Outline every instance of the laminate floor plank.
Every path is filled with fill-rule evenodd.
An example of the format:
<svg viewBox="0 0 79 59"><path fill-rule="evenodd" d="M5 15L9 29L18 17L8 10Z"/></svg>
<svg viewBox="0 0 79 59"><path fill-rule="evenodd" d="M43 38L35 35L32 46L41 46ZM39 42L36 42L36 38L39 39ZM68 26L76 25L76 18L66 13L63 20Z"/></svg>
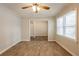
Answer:
<svg viewBox="0 0 79 59"><path fill-rule="evenodd" d="M55 42L51 41L53 42L45 41L23 41L19 43L14 46L2 54L0 55L3 56L71 56L71 54L69 53L59 45Z"/></svg>

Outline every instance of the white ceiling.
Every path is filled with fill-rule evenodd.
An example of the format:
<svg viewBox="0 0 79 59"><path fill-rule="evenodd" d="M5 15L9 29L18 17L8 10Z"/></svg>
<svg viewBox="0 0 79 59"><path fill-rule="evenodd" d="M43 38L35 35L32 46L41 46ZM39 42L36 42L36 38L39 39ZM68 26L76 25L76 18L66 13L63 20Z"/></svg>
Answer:
<svg viewBox="0 0 79 59"><path fill-rule="evenodd" d="M31 18L34 17L51 17L57 15L64 6L68 4L60 3L41 3L41 5L46 5L50 7L50 9L48 10L41 10L37 13L34 13L31 8L25 9L21 9L21 7L29 5L31 3L25 3L27 4L23 3L8 3L4 4L4 5L16 12L20 15L22 16L31 17Z"/></svg>

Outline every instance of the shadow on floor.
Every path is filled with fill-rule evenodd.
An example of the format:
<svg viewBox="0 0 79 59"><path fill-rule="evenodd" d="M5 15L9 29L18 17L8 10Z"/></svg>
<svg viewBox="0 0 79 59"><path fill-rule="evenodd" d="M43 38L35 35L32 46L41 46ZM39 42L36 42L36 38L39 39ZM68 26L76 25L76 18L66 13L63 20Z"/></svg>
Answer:
<svg viewBox="0 0 79 59"><path fill-rule="evenodd" d="M48 41L48 36L34 36L36 37L31 36L31 41Z"/></svg>

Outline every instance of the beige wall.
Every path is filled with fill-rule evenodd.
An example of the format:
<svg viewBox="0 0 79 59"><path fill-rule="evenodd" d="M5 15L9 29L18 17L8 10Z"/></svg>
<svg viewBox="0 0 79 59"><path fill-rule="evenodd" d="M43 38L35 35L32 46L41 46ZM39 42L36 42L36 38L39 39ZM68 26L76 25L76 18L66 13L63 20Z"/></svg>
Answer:
<svg viewBox="0 0 79 59"><path fill-rule="evenodd" d="M1 4L0 5L0 53L2 53L3 52L17 43L21 41L21 19L13 12L12 11Z"/></svg>
<svg viewBox="0 0 79 59"><path fill-rule="evenodd" d="M78 26L77 24L78 29L77 27L78 34L77 32L78 43L77 41L78 47L78 56L79 54L79 3L78 6L78 10L77 8L78 16L77 14L78 21L77 19Z"/></svg>
<svg viewBox="0 0 79 59"><path fill-rule="evenodd" d="M63 47L73 55L78 55L78 39L75 39L75 40L65 37L57 35L56 36L56 41ZM75 4L71 4L66 6L65 6L57 16L58 17L63 15L68 12L72 10L76 10L76 12L78 8L76 7L79 6ZM78 20L78 19L77 18L77 20ZM77 30L76 29L76 31L77 31Z"/></svg>

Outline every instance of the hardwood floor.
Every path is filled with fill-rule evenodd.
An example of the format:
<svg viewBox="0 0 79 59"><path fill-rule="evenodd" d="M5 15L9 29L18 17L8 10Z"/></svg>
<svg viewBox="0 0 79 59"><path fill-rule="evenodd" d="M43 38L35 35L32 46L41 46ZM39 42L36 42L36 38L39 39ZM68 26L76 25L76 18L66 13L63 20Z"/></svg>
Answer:
<svg viewBox="0 0 79 59"><path fill-rule="evenodd" d="M37 36L35 37L31 37L31 41L48 41L48 36Z"/></svg>
<svg viewBox="0 0 79 59"><path fill-rule="evenodd" d="M29 42L25 41L23 41L19 43L14 46L2 54L1 56L71 56L71 54L70 54L60 46L55 42L41 41L27 41Z"/></svg>

